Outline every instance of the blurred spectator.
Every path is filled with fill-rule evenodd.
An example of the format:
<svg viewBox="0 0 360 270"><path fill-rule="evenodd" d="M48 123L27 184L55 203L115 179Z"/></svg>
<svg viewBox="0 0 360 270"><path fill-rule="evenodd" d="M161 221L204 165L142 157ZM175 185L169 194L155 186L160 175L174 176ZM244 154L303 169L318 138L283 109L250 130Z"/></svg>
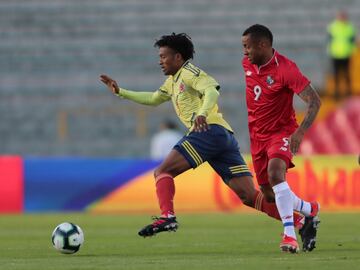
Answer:
<svg viewBox="0 0 360 270"><path fill-rule="evenodd" d="M177 126L174 122L170 120L165 120L167 121L162 122L160 126L160 131L153 136L151 140L150 151L150 155L152 159L164 159L169 153L173 147L183 136L178 130Z"/></svg>
<svg viewBox="0 0 360 270"><path fill-rule="evenodd" d="M350 96L352 91L351 89L350 66L350 59L356 47L356 35L355 28L352 23L348 19L348 14L344 11L339 11L336 16L336 18L328 27L329 43L328 50L332 61L334 78L335 85L334 92L334 97L337 101L340 97L340 83L343 78L345 83L346 89L346 95Z"/></svg>

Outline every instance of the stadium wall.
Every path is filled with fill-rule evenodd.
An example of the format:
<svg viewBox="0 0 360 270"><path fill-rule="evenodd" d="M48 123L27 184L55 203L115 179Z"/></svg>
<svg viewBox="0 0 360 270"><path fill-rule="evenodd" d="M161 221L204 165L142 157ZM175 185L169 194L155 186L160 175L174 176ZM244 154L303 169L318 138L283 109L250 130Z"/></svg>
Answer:
<svg viewBox="0 0 360 270"><path fill-rule="evenodd" d="M0 156L0 213L7 213L73 211L85 211L95 213L158 213L158 209L152 174L153 169L158 165L159 161L132 159L52 158L40 158L13 156ZM324 211L360 211L360 169L355 156L312 156L312 157L295 157L296 168L289 170L287 178L294 191L308 201L319 200ZM243 205L237 197L224 185L219 177L207 163L194 170L191 170L176 178L176 191L175 204L178 213L229 211L234 212L253 211ZM245 158L250 162L250 156Z"/></svg>

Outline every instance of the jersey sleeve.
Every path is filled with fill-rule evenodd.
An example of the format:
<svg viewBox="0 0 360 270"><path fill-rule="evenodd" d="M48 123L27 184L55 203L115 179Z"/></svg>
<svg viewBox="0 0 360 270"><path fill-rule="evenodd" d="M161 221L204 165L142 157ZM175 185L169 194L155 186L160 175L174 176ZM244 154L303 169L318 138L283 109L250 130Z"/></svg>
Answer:
<svg viewBox="0 0 360 270"><path fill-rule="evenodd" d="M208 116L210 112L217 103L218 98L219 96L219 92L213 87L211 87L206 90L206 95L205 93L203 103L198 113L198 115Z"/></svg>
<svg viewBox="0 0 360 270"><path fill-rule="evenodd" d="M301 93L310 83L310 81L307 77L302 74L300 70L294 62L289 62L284 69L283 74L283 78L284 86L291 90L292 91L297 94Z"/></svg>
<svg viewBox="0 0 360 270"><path fill-rule="evenodd" d="M119 96L122 98L128 99L140 104L147 105L156 106L171 99L171 95L169 91L169 83L167 79L164 83L157 91L153 92L140 92L129 90L122 88L121 88Z"/></svg>
<svg viewBox="0 0 360 270"><path fill-rule="evenodd" d="M137 103L145 105L156 106L160 104L169 100L170 98L167 94L162 92L158 90L154 92L139 92L122 88L121 87L119 96L122 98L130 100Z"/></svg>

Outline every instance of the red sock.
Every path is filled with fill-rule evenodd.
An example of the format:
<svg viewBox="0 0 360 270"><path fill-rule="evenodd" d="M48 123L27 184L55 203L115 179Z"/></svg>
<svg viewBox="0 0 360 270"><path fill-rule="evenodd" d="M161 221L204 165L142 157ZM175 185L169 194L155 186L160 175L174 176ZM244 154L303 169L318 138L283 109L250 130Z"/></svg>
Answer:
<svg viewBox="0 0 360 270"><path fill-rule="evenodd" d="M265 200L264 197L263 193L259 191L256 191L254 198L254 203L253 207L258 210L265 213L271 217L272 217L278 220L282 220L281 219L279 214L275 203L270 203Z"/></svg>
<svg viewBox="0 0 360 270"><path fill-rule="evenodd" d="M175 187L174 180L171 175L163 173L156 177L156 190L160 208L161 210L161 215L165 217L169 215L175 215L174 210L173 201L175 193Z"/></svg>
<svg viewBox="0 0 360 270"><path fill-rule="evenodd" d="M263 195L261 191L257 191L254 197L254 205L253 207L258 210L265 213L269 216L274 218L278 220L282 220L281 219L279 214L275 203L270 203L265 200ZM301 224L303 217L303 215L297 212L293 212L294 222L295 227L297 228L301 228L303 224L302 222Z"/></svg>

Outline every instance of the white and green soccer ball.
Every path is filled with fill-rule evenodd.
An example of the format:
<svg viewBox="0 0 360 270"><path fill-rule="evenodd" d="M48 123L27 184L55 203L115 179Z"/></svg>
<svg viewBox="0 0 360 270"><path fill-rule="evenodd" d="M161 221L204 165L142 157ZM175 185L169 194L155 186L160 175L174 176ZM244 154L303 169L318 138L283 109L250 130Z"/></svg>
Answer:
<svg viewBox="0 0 360 270"><path fill-rule="evenodd" d="M82 229L77 225L69 222L65 222L60 224L54 229L54 230L52 234L52 243L55 249L56 249L62 253L68 254L72 254L77 252L80 248L84 241L84 235Z"/></svg>

